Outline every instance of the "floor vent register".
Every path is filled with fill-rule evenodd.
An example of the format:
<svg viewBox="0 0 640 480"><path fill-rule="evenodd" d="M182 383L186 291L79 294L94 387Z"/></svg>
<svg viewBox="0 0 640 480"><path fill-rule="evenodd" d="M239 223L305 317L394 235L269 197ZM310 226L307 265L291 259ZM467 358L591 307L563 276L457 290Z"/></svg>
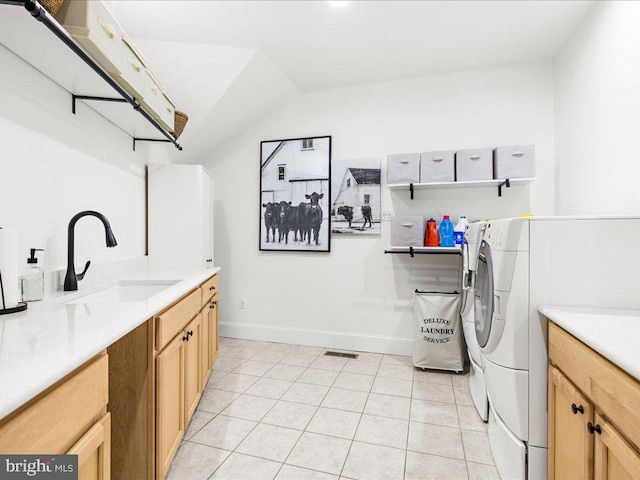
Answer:
<svg viewBox="0 0 640 480"><path fill-rule="evenodd" d="M324 352L324 356L344 357L345 358L357 359L359 355L353 352L342 351L332 350L328 350Z"/></svg>

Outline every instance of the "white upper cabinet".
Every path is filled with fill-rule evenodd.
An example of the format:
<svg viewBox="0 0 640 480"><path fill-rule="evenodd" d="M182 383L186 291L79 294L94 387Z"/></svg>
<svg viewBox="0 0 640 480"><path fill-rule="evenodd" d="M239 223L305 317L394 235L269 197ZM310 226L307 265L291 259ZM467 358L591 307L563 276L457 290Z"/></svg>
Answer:
<svg viewBox="0 0 640 480"><path fill-rule="evenodd" d="M150 266L157 267L201 266L212 267L214 263L213 246L214 217L213 210L213 178L201 165L150 165L148 177L148 241Z"/></svg>

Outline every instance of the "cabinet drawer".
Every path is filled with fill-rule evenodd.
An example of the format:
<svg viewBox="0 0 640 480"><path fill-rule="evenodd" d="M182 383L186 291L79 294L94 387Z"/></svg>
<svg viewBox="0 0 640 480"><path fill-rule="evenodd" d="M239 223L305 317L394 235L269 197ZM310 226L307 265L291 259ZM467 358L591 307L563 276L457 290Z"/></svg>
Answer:
<svg viewBox="0 0 640 480"><path fill-rule="evenodd" d="M201 307L204 307L214 295L218 293L218 276L216 275L205 282L201 285L202 298L202 302Z"/></svg>
<svg viewBox="0 0 640 480"><path fill-rule="evenodd" d="M0 426L0 451L4 454L61 454L67 452L82 435L99 419L104 415L108 401L108 355L102 355L72 374L23 410L12 416Z"/></svg>
<svg viewBox="0 0 640 480"><path fill-rule="evenodd" d="M456 152L456 181L467 181L488 180L493 179L493 153L492 149L486 149L462 150Z"/></svg>
<svg viewBox="0 0 640 480"><path fill-rule="evenodd" d="M565 331L554 323L549 323L549 355L551 362L557 366L589 400L597 406L609 420L620 428L622 433L636 445L640 445L640 422L636 413L640 410L640 382Z"/></svg>
<svg viewBox="0 0 640 480"><path fill-rule="evenodd" d="M77 0L66 0L57 13L55 17L72 36L107 72L117 74L121 72L122 29L101 1Z"/></svg>
<svg viewBox="0 0 640 480"><path fill-rule="evenodd" d="M197 289L161 314L156 317L156 332L157 337L156 344L156 348L160 350L200 311L201 305L201 289Z"/></svg>

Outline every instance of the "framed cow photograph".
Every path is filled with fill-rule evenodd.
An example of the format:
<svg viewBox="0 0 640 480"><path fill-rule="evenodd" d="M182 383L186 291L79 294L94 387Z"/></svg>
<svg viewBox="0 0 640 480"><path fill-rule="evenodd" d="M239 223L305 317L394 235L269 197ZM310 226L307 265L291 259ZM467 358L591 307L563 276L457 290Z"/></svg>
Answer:
<svg viewBox="0 0 640 480"><path fill-rule="evenodd" d="M330 210L331 188L331 136L325 136L293 139L262 141L260 152L260 188L261 192L259 249L263 251L285 251L330 252L331 215Z"/></svg>
<svg viewBox="0 0 640 480"><path fill-rule="evenodd" d="M362 160L337 160L333 162L332 171L331 225L333 234L374 235L380 234L381 206L381 171L379 159L364 159Z"/></svg>

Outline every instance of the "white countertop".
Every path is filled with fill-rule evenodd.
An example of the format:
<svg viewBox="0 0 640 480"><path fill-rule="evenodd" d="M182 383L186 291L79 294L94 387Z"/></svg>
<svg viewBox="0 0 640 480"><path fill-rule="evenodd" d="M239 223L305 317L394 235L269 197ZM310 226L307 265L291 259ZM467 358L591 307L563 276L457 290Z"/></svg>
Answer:
<svg viewBox="0 0 640 480"><path fill-rule="evenodd" d="M91 304L81 303L67 304L63 302L103 289L108 286L75 292L59 292L40 302L30 303L27 311L9 315L0 316L0 418L4 417L84 363L210 277L219 272L220 268L150 268L119 280L149 282L178 281L144 301L123 303Z"/></svg>
<svg viewBox="0 0 640 480"><path fill-rule="evenodd" d="M640 310L607 309L552 306L539 306L538 311L575 337L640 381L640 348L638 348L638 340L640 336Z"/></svg>

